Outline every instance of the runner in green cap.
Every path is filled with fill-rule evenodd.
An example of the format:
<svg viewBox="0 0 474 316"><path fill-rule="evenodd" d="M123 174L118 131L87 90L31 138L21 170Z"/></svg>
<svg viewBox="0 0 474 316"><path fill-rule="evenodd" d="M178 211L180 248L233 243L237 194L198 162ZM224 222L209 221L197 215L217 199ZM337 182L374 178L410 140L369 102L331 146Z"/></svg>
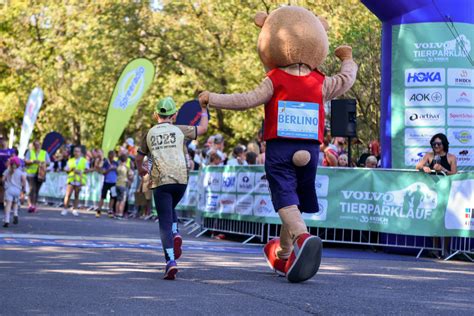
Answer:
<svg viewBox="0 0 474 316"><path fill-rule="evenodd" d="M175 207L184 195L188 180L188 169L189 163L186 142L206 133L208 125L208 114L206 106L202 107L200 125L196 126L173 125L177 112L176 104L170 96L160 100L157 105L155 114L158 124L151 128L144 137L139 148L136 163L141 176L145 175L150 171L142 166L145 156L152 160L151 179L155 204L158 214L161 240L166 260L166 268L164 279L174 280L178 270L176 261L182 254L181 248L182 240L177 228L177 218Z"/></svg>

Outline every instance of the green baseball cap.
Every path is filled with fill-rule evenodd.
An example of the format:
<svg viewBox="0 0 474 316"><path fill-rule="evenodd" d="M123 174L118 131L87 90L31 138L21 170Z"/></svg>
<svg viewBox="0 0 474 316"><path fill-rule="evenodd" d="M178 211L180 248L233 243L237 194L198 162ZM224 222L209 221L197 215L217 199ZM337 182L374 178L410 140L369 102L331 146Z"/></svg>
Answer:
<svg viewBox="0 0 474 316"><path fill-rule="evenodd" d="M170 116L176 113L177 111L176 105L174 101L171 97L165 97L159 101L156 107L156 112L160 115Z"/></svg>

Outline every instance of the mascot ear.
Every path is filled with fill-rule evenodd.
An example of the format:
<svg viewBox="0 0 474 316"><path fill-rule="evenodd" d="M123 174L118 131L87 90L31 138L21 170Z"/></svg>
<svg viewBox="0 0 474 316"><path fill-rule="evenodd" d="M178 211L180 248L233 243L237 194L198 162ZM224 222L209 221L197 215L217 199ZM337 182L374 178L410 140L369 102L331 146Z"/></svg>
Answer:
<svg viewBox="0 0 474 316"><path fill-rule="evenodd" d="M255 14L254 21L255 25L261 28L262 28L264 24L267 17L268 17L267 13L263 12L259 12Z"/></svg>
<svg viewBox="0 0 474 316"><path fill-rule="evenodd" d="M318 18L321 23L326 31L327 32L328 32L330 28L329 24L326 19L320 16L318 16Z"/></svg>

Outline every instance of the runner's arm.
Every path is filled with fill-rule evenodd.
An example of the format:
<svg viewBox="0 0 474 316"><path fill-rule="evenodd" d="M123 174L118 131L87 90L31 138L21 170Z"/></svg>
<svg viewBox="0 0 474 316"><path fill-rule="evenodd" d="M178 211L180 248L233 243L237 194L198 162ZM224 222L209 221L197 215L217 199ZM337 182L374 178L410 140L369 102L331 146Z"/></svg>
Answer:
<svg viewBox="0 0 474 316"><path fill-rule="evenodd" d="M201 110L201 118L199 126L197 126L196 131L197 137L206 133L208 128L208 119L209 117L207 107L203 106Z"/></svg>

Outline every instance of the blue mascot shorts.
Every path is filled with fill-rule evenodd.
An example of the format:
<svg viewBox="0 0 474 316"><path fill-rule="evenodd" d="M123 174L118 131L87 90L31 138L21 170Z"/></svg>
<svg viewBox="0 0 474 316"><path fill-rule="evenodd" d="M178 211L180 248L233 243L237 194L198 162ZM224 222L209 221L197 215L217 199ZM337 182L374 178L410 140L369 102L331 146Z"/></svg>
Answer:
<svg viewBox="0 0 474 316"><path fill-rule="evenodd" d="M271 193L273 206L276 211L284 207L292 205L298 205L301 212L310 213L315 213L319 211L315 185L315 181L319 152L319 144L317 141L307 140L282 139L267 140L266 146L265 169ZM299 150L307 150L311 155L311 160L305 167L296 167L292 161L293 154Z"/></svg>

